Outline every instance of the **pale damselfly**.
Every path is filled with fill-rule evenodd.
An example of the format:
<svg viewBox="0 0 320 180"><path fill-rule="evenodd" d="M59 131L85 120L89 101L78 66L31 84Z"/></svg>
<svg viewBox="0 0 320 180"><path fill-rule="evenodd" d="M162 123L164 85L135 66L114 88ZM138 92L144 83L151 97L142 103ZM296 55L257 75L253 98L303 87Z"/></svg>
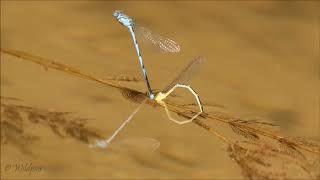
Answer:
<svg viewBox="0 0 320 180"><path fill-rule="evenodd" d="M149 96L150 99L154 99L155 97L150 85L145 67L143 61L141 51L139 48L138 42L137 41L135 31L139 31L142 36L146 39L150 41L153 45L158 47L164 51L166 52L170 52L175 53L180 51L180 47L177 43L170 39L161 36L150 31L146 28L137 25L132 18L123 13L123 12L119 10L115 10L112 15L123 25L128 28L129 31L133 40L133 41L139 61L148 90Z"/></svg>

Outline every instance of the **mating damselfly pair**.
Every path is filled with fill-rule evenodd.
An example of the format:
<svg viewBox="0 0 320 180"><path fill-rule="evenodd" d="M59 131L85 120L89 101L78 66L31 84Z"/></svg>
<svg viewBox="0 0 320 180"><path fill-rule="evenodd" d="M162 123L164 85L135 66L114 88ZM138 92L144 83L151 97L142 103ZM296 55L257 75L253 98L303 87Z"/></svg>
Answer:
<svg viewBox="0 0 320 180"><path fill-rule="evenodd" d="M121 11L117 10L113 12L113 16L123 25L128 28L133 41L138 58L148 91L149 99L154 100L160 105L164 107L169 119L178 124L184 124L190 122L200 115L203 111L203 107L198 95L190 86L186 84L187 78L190 73L195 67L203 62L203 57L198 57L191 61L181 73L166 87L161 91L156 94L152 90L143 61L141 50L140 50L136 36L136 32L140 34L144 38L149 41L155 46L159 48L165 52L176 53L180 51L180 47L179 44L172 40L159 35L152 32L146 28L140 26L130 17ZM196 102L199 107L199 111L196 113L189 119L181 121L177 120L171 116L170 111L167 107L165 100L169 95L178 88L182 88L186 89L192 93L195 98ZM125 126L133 117L139 110L145 101L143 101L133 112L109 138L105 140L101 140L97 141L95 145L90 147L98 146L99 147L106 147Z"/></svg>
<svg viewBox="0 0 320 180"><path fill-rule="evenodd" d="M250 119L237 117L220 111L212 111L209 113L203 113L193 120L192 123L213 134L228 145L227 152L232 159L240 166L244 173L248 173L247 177L257 177L259 179L268 179L270 174L272 180L275 174L283 174L281 167L294 167L294 171L299 170L299 168L307 173L311 172L313 166L306 159L304 151L313 152L319 157L319 145L304 138L293 138L281 135L279 131L273 131L273 124L264 122L258 119ZM95 130L87 132L93 135L85 136L82 126L74 130L72 134L75 138L87 140L82 142L86 144L95 143L96 138L100 141L95 146L102 147L107 146L120 130L128 123L144 104L150 105L154 104L161 108L167 105L167 111L175 115L180 113L190 120L196 113L189 115L187 111L185 98L181 98L181 93L176 96L168 95L163 101L167 104L161 105L155 100L157 96L157 91L154 91L154 99L150 98L150 94L145 93L145 90L140 91L133 89L128 86L123 86L117 81L100 79L90 74L59 62L20 51L1 48L1 60L7 58L3 58L2 53L12 55L16 57L7 59L21 59L38 64L46 69L52 69L88 80L98 82L109 87L117 88L127 100L139 103L138 107L127 119L125 123L107 140L101 140L106 138L98 132L99 136L95 136ZM170 91L177 83L183 84L192 70L201 62L201 58L195 58L187 67L176 79L160 92L165 93ZM219 127L209 125L216 122L222 123L239 136L232 139L224 136L214 129ZM55 127L61 127L62 130L70 131L63 125L73 125L72 121L63 121L59 118L56 122L65 124L59 126L55 126L54 121L44 116L47 127L52 128L52 131L56 131ZM153 144L155 142L148 139L139 140L135 139L139 141L134 141L135 147L138 143L139 148L144 145ZM175 100L182 100L183 104L179 110ZM32 116L30 120L34 119L33 122L39 122L37 117ZM210 149L210 143L206 143L205 150ZM138 26L134 25L136 29L133 33L139 33ZM273 173L273 169L279 169L280 173ZM146 30L142 28L142 33L148 34ZM116 142L110 146L112 148L117 146ZM159 144L156 141L157 145L152 147L158 148ZM142 130L147 127L140 126ZM149 37L154 38L154 33ZM281 166L279 166L279 162L283 162ZM170 101L170 96L174 101ZM198 106L192 106L193 109ZM23 109L29 110L27 107ZM16 132L16 129L11 130ZM160 40L154 42L161 42Z"/></svg>

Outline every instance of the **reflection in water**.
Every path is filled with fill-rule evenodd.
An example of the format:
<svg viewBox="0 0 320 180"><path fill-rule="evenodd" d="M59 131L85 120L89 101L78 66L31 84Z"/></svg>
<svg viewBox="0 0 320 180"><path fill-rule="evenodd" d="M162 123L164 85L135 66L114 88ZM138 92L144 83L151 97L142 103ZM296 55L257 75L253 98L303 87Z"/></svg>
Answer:
<svg viewBox="0 0 320 180"><path fill-rule="evenodd" d="M269 116L274 122L278 122L279 125L283 128L290 129L290 128L295 126L295 125L299 124L299 114L296 112L292 110L282 110L278 109L280 110L275 110L270 112L267 116Z"/></svg>
<svg viewBox="0 0 320 180"><path fill-rule="evenodd" d="M15 146L24 153L31 153L29 148L35 141L43 139L39 136L31 135L25 127L28 126L33 126L39 124L42 126L47 127L58 137L63 138L71 138L85 144L88 144L98 139L104 138L94 130L86 126L87 119L84 119L76 116L69 112L59 112L36 108L31 106L22 105L23 101L15 98L1 96L1 145L9 144ZM112 149L116 149L120 150L127 149L152 152L158 149L161 143L155 139L146 137L131 137L119 141L112 145Z"/></svg>
<svg viewBox="0 0 320 180"><path fill-rule="evenodd" d="M53 133L62 138L69 137L81 142L87 144L94 139L102 137L92 129L87 128L85 125L86 119L74 116L68 112L58 112L41 109L30 106L21 105L20 101L16 102L12 102L12 98L1 97L1 144L11 144L17 147L24 152L30 152L28 149L32 144L34 142L41 139L41 137L28 134L29 132L25 130L25 126L32 126L38 124L50 128Z"/></svg>
<svg viewBox="0 0 320 180"><path fill-rule="evenodd" d="M157 150L160 146L160 142L157 140L153 138L145 137L130 137L123 140L118 141L120 142L115 142L115 146L119 147L122 149L134 149L143 152L152 152Z"/></svg>

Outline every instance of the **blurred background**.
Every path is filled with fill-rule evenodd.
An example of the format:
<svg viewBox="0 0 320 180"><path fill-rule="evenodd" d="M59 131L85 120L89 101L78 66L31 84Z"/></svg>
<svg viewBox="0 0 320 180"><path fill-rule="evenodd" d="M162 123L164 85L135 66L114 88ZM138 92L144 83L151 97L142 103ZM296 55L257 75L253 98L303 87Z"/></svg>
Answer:
<svg viewBox="0 0 320 180"><path fill-rule="evenodd" d="M196 1L177 2L159 1L152 2L140 1L129 2L101 1L1 1L1 47L20 50L58 61L102 78L121 75L142 78L136 55L130 35L126 28L119 24L112 15L113 10L121 9L150 30L173 39L181 45L181 54L164 54L146 45L141 45L142 53L153 89L161 89L194 57L200 55L206 57L206 62L190 82L192 86L206 103L223 105L223 110L245 117L259 117L280 125L281 133L290 136L303 136L319 140L320 123L319 118L319 25L319 5L316 1L298 2L283 2L252 1L244 2ZM88 145L71 138L62 138L54 134L49 128L31 124L27 125L24 130L40 138L36 143L27 145L29 150L33 152L32 156L9 144L1 147L1 165L31 162L36 165L45 167L46 171L39 173L23 173L5 172L1 167L1 176L12 177L30 177L28 176L63 178L150 178L154 177L167 178L241 178L240 170L225 153L226 144L192 123L180 126L168 120L163 109L145 106L115 140L111 149L89 149ZM18 60L14 57L1 54L1 96L15 97L23 100L28 105L50 110L74 112L79 117L87 118L87 126L108 137L137 106L123 98L119 92L103 85L69 76L63 73L52 70L45 71L40 66L27 62ZM122 85L142 91L147 91L144 82L121 82ZM227 135L232 133L221 128L220 133ZM159 149L154 150L154 143L160 143ZM219 131L219 125L213 127ZM216 110L222 107L212 107Z"/></svg>

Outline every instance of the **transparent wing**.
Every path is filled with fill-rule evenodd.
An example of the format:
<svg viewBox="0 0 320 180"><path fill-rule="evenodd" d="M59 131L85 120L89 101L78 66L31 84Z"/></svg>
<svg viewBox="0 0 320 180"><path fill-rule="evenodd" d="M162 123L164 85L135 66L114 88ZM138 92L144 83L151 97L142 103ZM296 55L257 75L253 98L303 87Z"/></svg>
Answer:
<svg viewBox="0 0 320 180"><path fill-rule="evenodd" d="M182 84L186 84L191 78L199 69L200 65L205 61L204 57L200 56L199 56L190 61L189 63L178 75L168 86L164 88L162 92L167 92L174 86L178 83Z"/></svg>
<svg viewBox="0 0 320 180"><path fill-rule="evenodd" d="M176 53L180 52L181 49L180 48L179 44L172 40L173 39L166 38L158 34L157 34L146 28L138 25L135 25L134 30L138 37L148 41L149 42L154 46L162 50L163 52Z"/></svg>

